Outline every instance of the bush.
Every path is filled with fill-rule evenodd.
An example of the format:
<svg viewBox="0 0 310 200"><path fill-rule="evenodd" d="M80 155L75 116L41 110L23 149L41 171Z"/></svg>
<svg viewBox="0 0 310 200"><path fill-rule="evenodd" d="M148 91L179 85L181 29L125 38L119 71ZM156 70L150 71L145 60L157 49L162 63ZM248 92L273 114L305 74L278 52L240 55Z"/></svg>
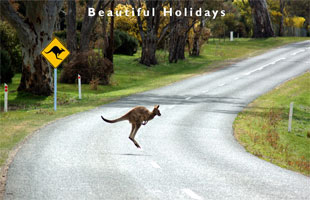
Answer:
<svg viewBox="0 0 310 200"><path fill-rule="evenodd" d="M85 52L74 54L72 55L72 59L64 67L61 73L60 82L63 83L76 83L78 74L82 75L81 76L81 82L84 84L88 84L92 81L99 79L99 84L103 84L105 85L109 84L110 78L113 72L113 64L107 59L102 57L97 53L93 51Z"/></svg>
<svg viewBox="0 0 310 200"><path fill-rule="evenodd" d="M2 49L0 51L0 63L1 67L0 72L0 83L11 83L13 78L14 74L11 64L11 57L7 51Z"/></svg>
<svg viewBox="0 0 310 200"><path fill-rule="evenodd" d="M7 23L3 21L0 21L0 43L1 49L5 50L9 55L10 56L11 66L13 71L16 72L21 72L22 70L22 65L23 61L21 53L21 46L18 39L16 31Z"/></svg>
<svg viewBox="0 0 310 200"><path fill-rule="evenodd" d="M115 30L114 35L114 52L115 54L119 54L132 55L137 52L138 44L138 43L137 39L131 36L127 33L119 30Z"/></svg>

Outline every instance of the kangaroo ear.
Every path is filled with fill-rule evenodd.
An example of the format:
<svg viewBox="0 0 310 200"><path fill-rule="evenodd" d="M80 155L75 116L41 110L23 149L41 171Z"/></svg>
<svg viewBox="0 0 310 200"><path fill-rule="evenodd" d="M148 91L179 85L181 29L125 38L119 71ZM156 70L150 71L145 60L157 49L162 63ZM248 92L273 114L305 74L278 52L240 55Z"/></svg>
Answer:
<svg viewBox="0 0 310 200"><path fill-rule="evenodd" d="M159 105L155 105L154 107L158 109L159 107Z"/></svg>

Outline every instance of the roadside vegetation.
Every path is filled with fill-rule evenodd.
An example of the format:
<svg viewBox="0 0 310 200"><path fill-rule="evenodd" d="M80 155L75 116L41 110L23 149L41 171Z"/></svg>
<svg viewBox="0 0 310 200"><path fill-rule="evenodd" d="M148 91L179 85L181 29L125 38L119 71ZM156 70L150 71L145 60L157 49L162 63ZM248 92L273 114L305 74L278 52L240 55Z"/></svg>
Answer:
<svg viewBox="0 0 310 200"><path fill-rule="evenodd" d="M194 75L215 70L224 66L230 64L239 59L258 54L271 48L292 42L301 41L308 38L293 38L246 39L237 39L233 42L215 40L211 39L203 48L200 57L189 57L176 63L169 63L166 58L168 54L164 51L158 51L157 54L159 64L154 67L148 67L138 63L139 51L135 56L117 55L114 56L115 73L111 76L111 83L108 85L99 85L95 82L82 85L82 100L78 100L78 88L77 84L66 84L58 83L58 107L55 113L53 109L53 96L37 96L22 92L16 92L21 78L21 74L16 74L13 78L12 82L9 86L9 112L3 113L3 98L0 99L1 112L0 113L0 122L1 126L0 133L0 165L2 166L7 158L10 151L28 135L37 129L54 120L79 112L91 109L104 104L118 99L125 96L163 86ZM3 97L3 85L1 85L0 92L0 96ZM57 73L61 74L61 68Z"/></svg>
<svg viewBox="0 0 310 200"><path fill-rule="evenodd" d="M247 151L265 160L285 168L299 172L310 177L310 90L310 71L301 76L285 83L268 93L260 97L250 104L243 112L239 113L234 123L234 134L238 141L245 147ZM291 132L288 132L288 124L289 106L292 101L294 105L292 128Z"/></svg>

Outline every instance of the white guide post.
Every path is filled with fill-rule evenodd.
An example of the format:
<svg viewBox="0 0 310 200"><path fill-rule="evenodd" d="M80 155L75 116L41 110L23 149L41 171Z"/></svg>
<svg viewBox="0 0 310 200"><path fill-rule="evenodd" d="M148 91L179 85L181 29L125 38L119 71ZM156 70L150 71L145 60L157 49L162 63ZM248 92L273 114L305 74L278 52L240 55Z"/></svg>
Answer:
<svg viewBox="0 0 310 200"><path fill-rule="evenodd" d="M78 73L78 81L79 95L79 99L82 99L81 88L81 77Z"/></svg>
<svg viewBox="0 0 310 200"><path fill-rule="evenodd" d="M4 89L5 87L4 92L4 112L7 112L8 110L8 85L6 84L4 84Z"/></svg>
<svg viewBox="0 0 310 200"><path fill-rule="evenodd" d="M292 101L290 104L289 119L288 128L288 132L291 132L292 121L293 111L293 107L294 103Z"/></svg>
<svg viewBox="0 0 310 200"><path fill-rule="evenodd" d="M230 34L230 41L233 41L233 31L231 31Z"/></svg>

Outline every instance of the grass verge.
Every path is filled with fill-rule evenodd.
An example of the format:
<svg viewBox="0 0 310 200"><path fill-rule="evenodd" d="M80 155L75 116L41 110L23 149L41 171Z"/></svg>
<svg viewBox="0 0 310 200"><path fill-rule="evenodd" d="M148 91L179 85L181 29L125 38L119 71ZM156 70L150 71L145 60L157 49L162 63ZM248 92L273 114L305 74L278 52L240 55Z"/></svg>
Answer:
<svg viewBox="0 0 310 200"><path fill-rule="evenodd" d="M234 123L234 134L238 141L245 147L247 151L265 160L273 163L285 168L299 172L310 177L310 86L310 73L308 72L303 75L287 82L270 92L260 97L250 104L243 112L239 113ZM293 118L292 125L292 131L288 133L288 124L289 106L290 102L294 102Z"/></svg>
<svg viewBox="0 0 310 200"><path fill-rule="evenodd" d="M20 93L16 92L21 76L17 73L9 87L9 113L3 113L3 98L0 99L1 110L0 115L0 166L2 167L6 160L10 151L28 135L37 129L49 122L78 112L84 111L115 100L128 95L160 87L197 74L211 71L224 65L231 63L231 60L243 58L261 53L269 49L289 43L306 40L310 38L295 38L244 39L237 39L232 42L227 41L211 40L202 49L201 56L197 57L189 57L185 60L177 63L170 64L166 61L168 57L168 53L164 51L158 51L157 57L160 64L153 67L148 67L138 64L137 60L140 54L139 52L134 56L130 56L116 55L114 59L115 73L112 78L111 84L107 86L98 86L98 90L91 90L89 85L82 85L83 99L78 101L78 89L76 84L58 84L58 108L57 112L53 112L53 96L48 97L36 96L25 93ZM0 96L3 97L3 85L1 85L0 92Z"/></svg>

